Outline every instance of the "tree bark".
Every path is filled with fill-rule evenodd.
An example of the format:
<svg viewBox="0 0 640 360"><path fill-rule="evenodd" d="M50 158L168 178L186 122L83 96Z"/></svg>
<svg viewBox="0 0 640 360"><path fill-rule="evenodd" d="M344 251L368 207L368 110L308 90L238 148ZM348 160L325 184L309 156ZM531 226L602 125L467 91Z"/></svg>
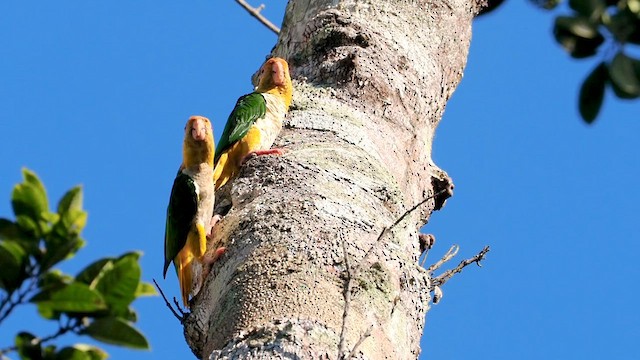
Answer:
<svg viewBox="0 0 640 360"><path fill-rule="evenodd" d="M463 75L471 34L471 22L480 4L461 0L334 0L289 0L281 33L273 54L289 60L294 81L294 101L276 145L287 150L283 157L265 156L251 158L227 191L233 206L216 228L214 243L226 245L228 251L214 266L185 323L185 336L195 355L203 359L248 358L337 359L342 329L348 276L353 277L344 335L346 354L363 338L354 354L357 359L417 359L420 339L432 289L428 272L419 266L419 228L427 222L432 211L440 208L448 194L433 197L380 238L380 233L401 217L407 210L451 184L449 178L431 159L431 142L448 100ZM370 327L372 336L363 336Z"/></svg>

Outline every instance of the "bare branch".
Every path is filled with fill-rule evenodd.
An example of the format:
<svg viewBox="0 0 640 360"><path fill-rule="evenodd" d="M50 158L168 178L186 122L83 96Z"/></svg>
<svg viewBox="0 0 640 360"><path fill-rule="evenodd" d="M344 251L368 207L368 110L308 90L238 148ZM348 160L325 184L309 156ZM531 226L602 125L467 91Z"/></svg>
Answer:
<svg viewBox="0 0 640 360"><path fill-rule="evenodd" d="M445 263L449 261L454 257L456 256L459 250L459 246L455 244L451 246L451 247L448 251L439 261L432 265L427 269L430 273L438 269Z"/></svg>
<svg viewBox="0 0 640 360"><path fill-rule="evenodd" d="M447 271L433 279L433 286L441 286L445 283L452 277L456 274L462 272L463 268L473 263L475 263L481 267L481 259L482 261L490 250L490 246L485 246L478 254L471 258L461 261L459 265L455 268Z"/></svg>
<svg viewBox="0 0 640 360"><path fill-rule="evenodd" d="M250 15L254 17L260 22L272 31L277 35L280 33L280 29L266 18L261 13L265 6L263 3L259 7L255 8L250 5L244 0L235 0L238 4L242 6Z"/></svg>
<svg viewBox="0 0 640 360"><path fill-rule="evenodd" d="M180 307L175 298L174 299L175 305L176 303L177 308L181 315L179 315L177 311L173 308L168 300L165 295L163 291L155 279L152 279L156 287L160 293L164 300L166 305L181 324L184 324L187 312L186 314Z"/></svg>

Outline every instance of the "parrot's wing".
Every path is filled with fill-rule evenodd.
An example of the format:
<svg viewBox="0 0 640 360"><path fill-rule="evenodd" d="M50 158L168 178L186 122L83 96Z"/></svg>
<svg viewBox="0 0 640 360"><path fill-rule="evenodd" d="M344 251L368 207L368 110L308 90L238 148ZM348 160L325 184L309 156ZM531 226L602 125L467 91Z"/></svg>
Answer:
<svg viewBox="0 0 640 360"><path fill-rule="evenodd" d="M163 271L163 277L166 277L166 273L169 265L185 245L187 236L197 211L198 197L197 186L191 177L184 173L179 172L174 181L167 210L167 215L165 233L165 259Z"/></svg>
<svg viewBox="0 0 640 360"><path fill-rule="evenodd" d="M266 101L262 94L254 92L239 98L233 110L228 119L220 139L216 147L214 163L216 163L223 152L245 136L255 121L265 116L266 112Z"/></svg>

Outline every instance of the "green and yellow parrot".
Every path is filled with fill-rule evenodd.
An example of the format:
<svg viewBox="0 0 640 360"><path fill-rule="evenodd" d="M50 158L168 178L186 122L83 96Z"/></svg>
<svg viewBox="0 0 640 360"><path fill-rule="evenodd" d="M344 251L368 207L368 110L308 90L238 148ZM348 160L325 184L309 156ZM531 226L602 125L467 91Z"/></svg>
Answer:
<svg viewBox="0 0 640 360"><path fill-rule="evenodd" d="M282 154L282 149L270 149L282 126L283 120L291 104L293 88L289 72L288 63L283 59L275 57L266 61L262 66L258 75L258 85L254 92L240 97L228 119L215 152L215 169L214 174L215 188L217 189L226 183L238 173L244 159L249 155Z"/></svg>
<svg viewBox="0 0 640 360"><path fill-rule="evenodd" d="M214 141L211 123L207 118L200 116L192 116L186 124L183 146L183 160L172 187L167 213L165 236L165 257L163 275L166 279L167 267L173 262L177 273L184 305L188 307L189 296L195 288L199 288L203 279L194 274L197 265L201 265L206 250L207 236L211 230L211 223L215 197L213 177Z"/></svg>

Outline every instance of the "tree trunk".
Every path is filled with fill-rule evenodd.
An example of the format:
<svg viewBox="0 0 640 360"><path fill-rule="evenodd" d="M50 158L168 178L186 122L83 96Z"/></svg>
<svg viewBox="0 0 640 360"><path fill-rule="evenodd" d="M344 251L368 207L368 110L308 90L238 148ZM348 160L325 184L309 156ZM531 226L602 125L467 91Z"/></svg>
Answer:
<svg viewBox="0 0 640 360"><path fill-rule="evenodd" d="M227 245L227 253L216 262L185 323L185 337L198 358L254 358L337 359L339 353L348 278L353 277L344 335L345 355L362 339L354 354L359 359L416 359L431 291L429 273L419 266L418 229L427 222L432 211L440 208L448 195L442 194L430 199L381 237L382 232L417 204L451 184L448 176L431 160L431 143L447 101L463 75L471 34L471 22L479 4L460 0L427 1L423 0L289 0L280 38L272 53L289 61L294 81L294 101L276 145L287 150L283 157L265 156L250 158L230 188L231 209L219 224L213 240ZM362 337L370 327L372 336Z"/></svg>

